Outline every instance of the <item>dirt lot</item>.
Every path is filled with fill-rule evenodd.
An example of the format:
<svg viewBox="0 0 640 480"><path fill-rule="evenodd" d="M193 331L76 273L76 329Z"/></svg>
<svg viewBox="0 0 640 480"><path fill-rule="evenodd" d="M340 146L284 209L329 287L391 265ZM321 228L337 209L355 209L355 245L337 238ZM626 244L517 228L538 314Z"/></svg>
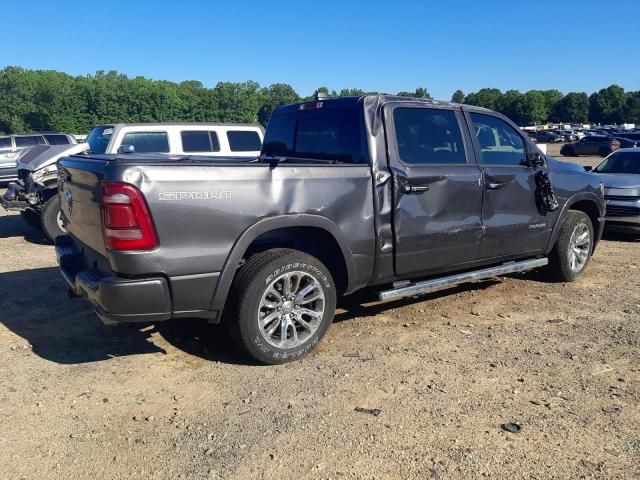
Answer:
<svg viewBox="0 0 640 480"><path fill-rule="evenodd" d="M166 479L170 478L279 479L475 479L483 477L525 479L640 479L640 239L610 235L601 244L586 275L575 284L550 284L538 273L505 277L410 300L379 305L368 292L347 300L317 352L302 361L278 367L255 366L233 346L223 329L191 320L150 326L104 327L83 300L69 300L56 267L53 249L18 217L0 213L0 470L6 479ZM511 421L522 426L520 433L504 432L500 426ZM355 410L356 406L382 410L378 416ZM599 159L581 159L581 163L593 164Z"/></svg>

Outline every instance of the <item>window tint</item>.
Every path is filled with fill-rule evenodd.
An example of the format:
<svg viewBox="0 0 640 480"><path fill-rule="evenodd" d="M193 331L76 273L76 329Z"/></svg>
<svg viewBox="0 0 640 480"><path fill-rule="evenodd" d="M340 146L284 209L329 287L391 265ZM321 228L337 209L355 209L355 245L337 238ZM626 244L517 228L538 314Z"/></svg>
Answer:
<svg viewBox="0 0 640 480"><path fill-rule="evenodd" d="M184 152L216 152L220 151L219 143L217 133L213 131L183 131L181 135Z"/></svg>
<svg viewBox="0 0 640 480"><path fill-rule="evenodd" d="M90 152L96 154L103 154L105 153L113 133L113 127L107 126L99 126L92 129L87 139L87 143L89 144L90 148Z"/></svg>
<svg viewBox="0 0 640 480"><path fill-rule="evenodd" d="M403 162L411 164L462 164L467 163L460 128L454 112L447 110L420 108L397 108L393 111L398 149L400 158Z"/></svg>
<svg viewBox="0 0 640 480"><path fill-rule="evenodd" d="M46 135L44 136L47 141L50 145L62 145L69 144L71 143L69 139L66 135L61 135L57 134L55 135Z"/></svg>
<svg viewBox="0 0 640 480"><path fill-rule="evenodd" d="M125 134L121 145L129 145L134 147L136 153L165 153L169 152L168 136L166 132L133 132Z"/></svg>
<svg viewBox="0 0 640 480"><path fill-rule="evenodd" d="M227 135L231 151L260 151L262 147L259 135L254 131L228 131Z"/></svg>
<svg viewBox="0 0 640 480"><path fill-rule="evenodd" d="M480 163L494 165L526 165L526 152L524 140L509 124L498 118L491 116L474 113L470 114L481 150L481 154Z"/></svg>
<svg viewBox="0 0 640 480"><path fill-rule="evenodd" d="M12 147L12 145L11 138L0 138L0 149L4 150L5 149L11 149Z"/></svg>
<svg viewBox="0 0 640 480"><path fill-rule="evenodd" d="M263 154L267 156L280 156L312 160L321 160L348 163L367 163L367 158L364 152L362 127L359 106L346 106L327 107L327 104L318 103L321 107L305 109L301 107L296 110L276 110L270 119L265 138Z"/></svg>
<svg viewBox="0 0 640 480"><path fill-rule="evenodd" d="M23 148L45 143L45 142L42 136L28 136L20 137L16 136L15 138L16 148Z"/></svg>

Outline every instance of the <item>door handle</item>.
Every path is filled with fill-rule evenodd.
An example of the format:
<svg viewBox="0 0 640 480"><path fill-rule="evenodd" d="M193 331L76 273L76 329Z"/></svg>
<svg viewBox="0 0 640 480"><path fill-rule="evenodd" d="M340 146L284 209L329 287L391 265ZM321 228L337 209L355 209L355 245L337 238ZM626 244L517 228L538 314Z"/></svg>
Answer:
<svg viewBox="0 0 640 480"><path fill-rule="evenodd" d="M402 191L407 194L412 193L414 193L425 192L429 190L429 186L427 185L414 185L407 183L403 184L402 185Z"/></svg>
<svg viewBox="0 0 640 480"><path fill-rule="evenodd" d="M505 183L501 182L488 182L486 185L488 190L497 190L503 188L505 185Z"/></svg>

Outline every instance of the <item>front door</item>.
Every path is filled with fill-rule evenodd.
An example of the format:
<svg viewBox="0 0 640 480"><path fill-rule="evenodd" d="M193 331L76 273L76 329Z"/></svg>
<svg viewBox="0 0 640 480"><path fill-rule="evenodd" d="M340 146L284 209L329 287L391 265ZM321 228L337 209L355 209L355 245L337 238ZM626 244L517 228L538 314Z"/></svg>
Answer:
<svg viewBox="0 0 640 480"><path fill-rule="evenodd" d="M540 168L528 167L526 143L522 134L506 121L496 116L482 113L470 112L468 116L475 138L478 161L484 177L484 194L482 214L484 233L480 247L480 257L484 259L538 252L546 247L553 224L540 209L536 194L537 188L535 175L539 171L546 171L546 167Z"/></svg>
<svg viewBox="0 0 640 480"><path fill-rule="evenodd" d="M395 265L396 275L408 276L447 268L475 260L478 255L479 244L482 231L481 215L482 201L482 174L475 161L470 137L467 129L461 127L465 121L461 111L407 103L386 107L385 112L385 121L387 128L390 166L394 179L394 215Z"/></svg>

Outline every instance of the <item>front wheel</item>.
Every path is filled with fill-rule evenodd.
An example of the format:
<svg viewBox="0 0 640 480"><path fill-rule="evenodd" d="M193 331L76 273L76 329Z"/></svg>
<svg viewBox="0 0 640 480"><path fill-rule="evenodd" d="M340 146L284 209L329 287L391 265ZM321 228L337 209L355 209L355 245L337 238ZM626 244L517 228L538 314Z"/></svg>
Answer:
<svg viewBox="0 0 640 480"><path fill-rule="evenodd" d="M66 234L66 231L63 226L62 221L62 216L60 208L60 200L58 195L56 194L46 201L41 211L41 225L44 232L48 239L52 241L58 236Z"/></svg>
<svg viewBox="0 0 640 480"><path fill-rule="evenodd" d="M593 249L594 234L591 219L583 212L570 210L563 221L557 241L549 257L549 271L553 279L564 282L573 282L583 274L590 260Z"/></svg>
<svg viewBox="0 0 640 480"><path fill-rule="evenodd" d="M337 296L334 281L328 269L318 259L299 251L288 249L273 249L253 256L237 273L230 296L233 302L225 316L225 323L236 343L250 355L261 362L269 364L280 364L302 357L314 349L333 321Z"/></svg>

